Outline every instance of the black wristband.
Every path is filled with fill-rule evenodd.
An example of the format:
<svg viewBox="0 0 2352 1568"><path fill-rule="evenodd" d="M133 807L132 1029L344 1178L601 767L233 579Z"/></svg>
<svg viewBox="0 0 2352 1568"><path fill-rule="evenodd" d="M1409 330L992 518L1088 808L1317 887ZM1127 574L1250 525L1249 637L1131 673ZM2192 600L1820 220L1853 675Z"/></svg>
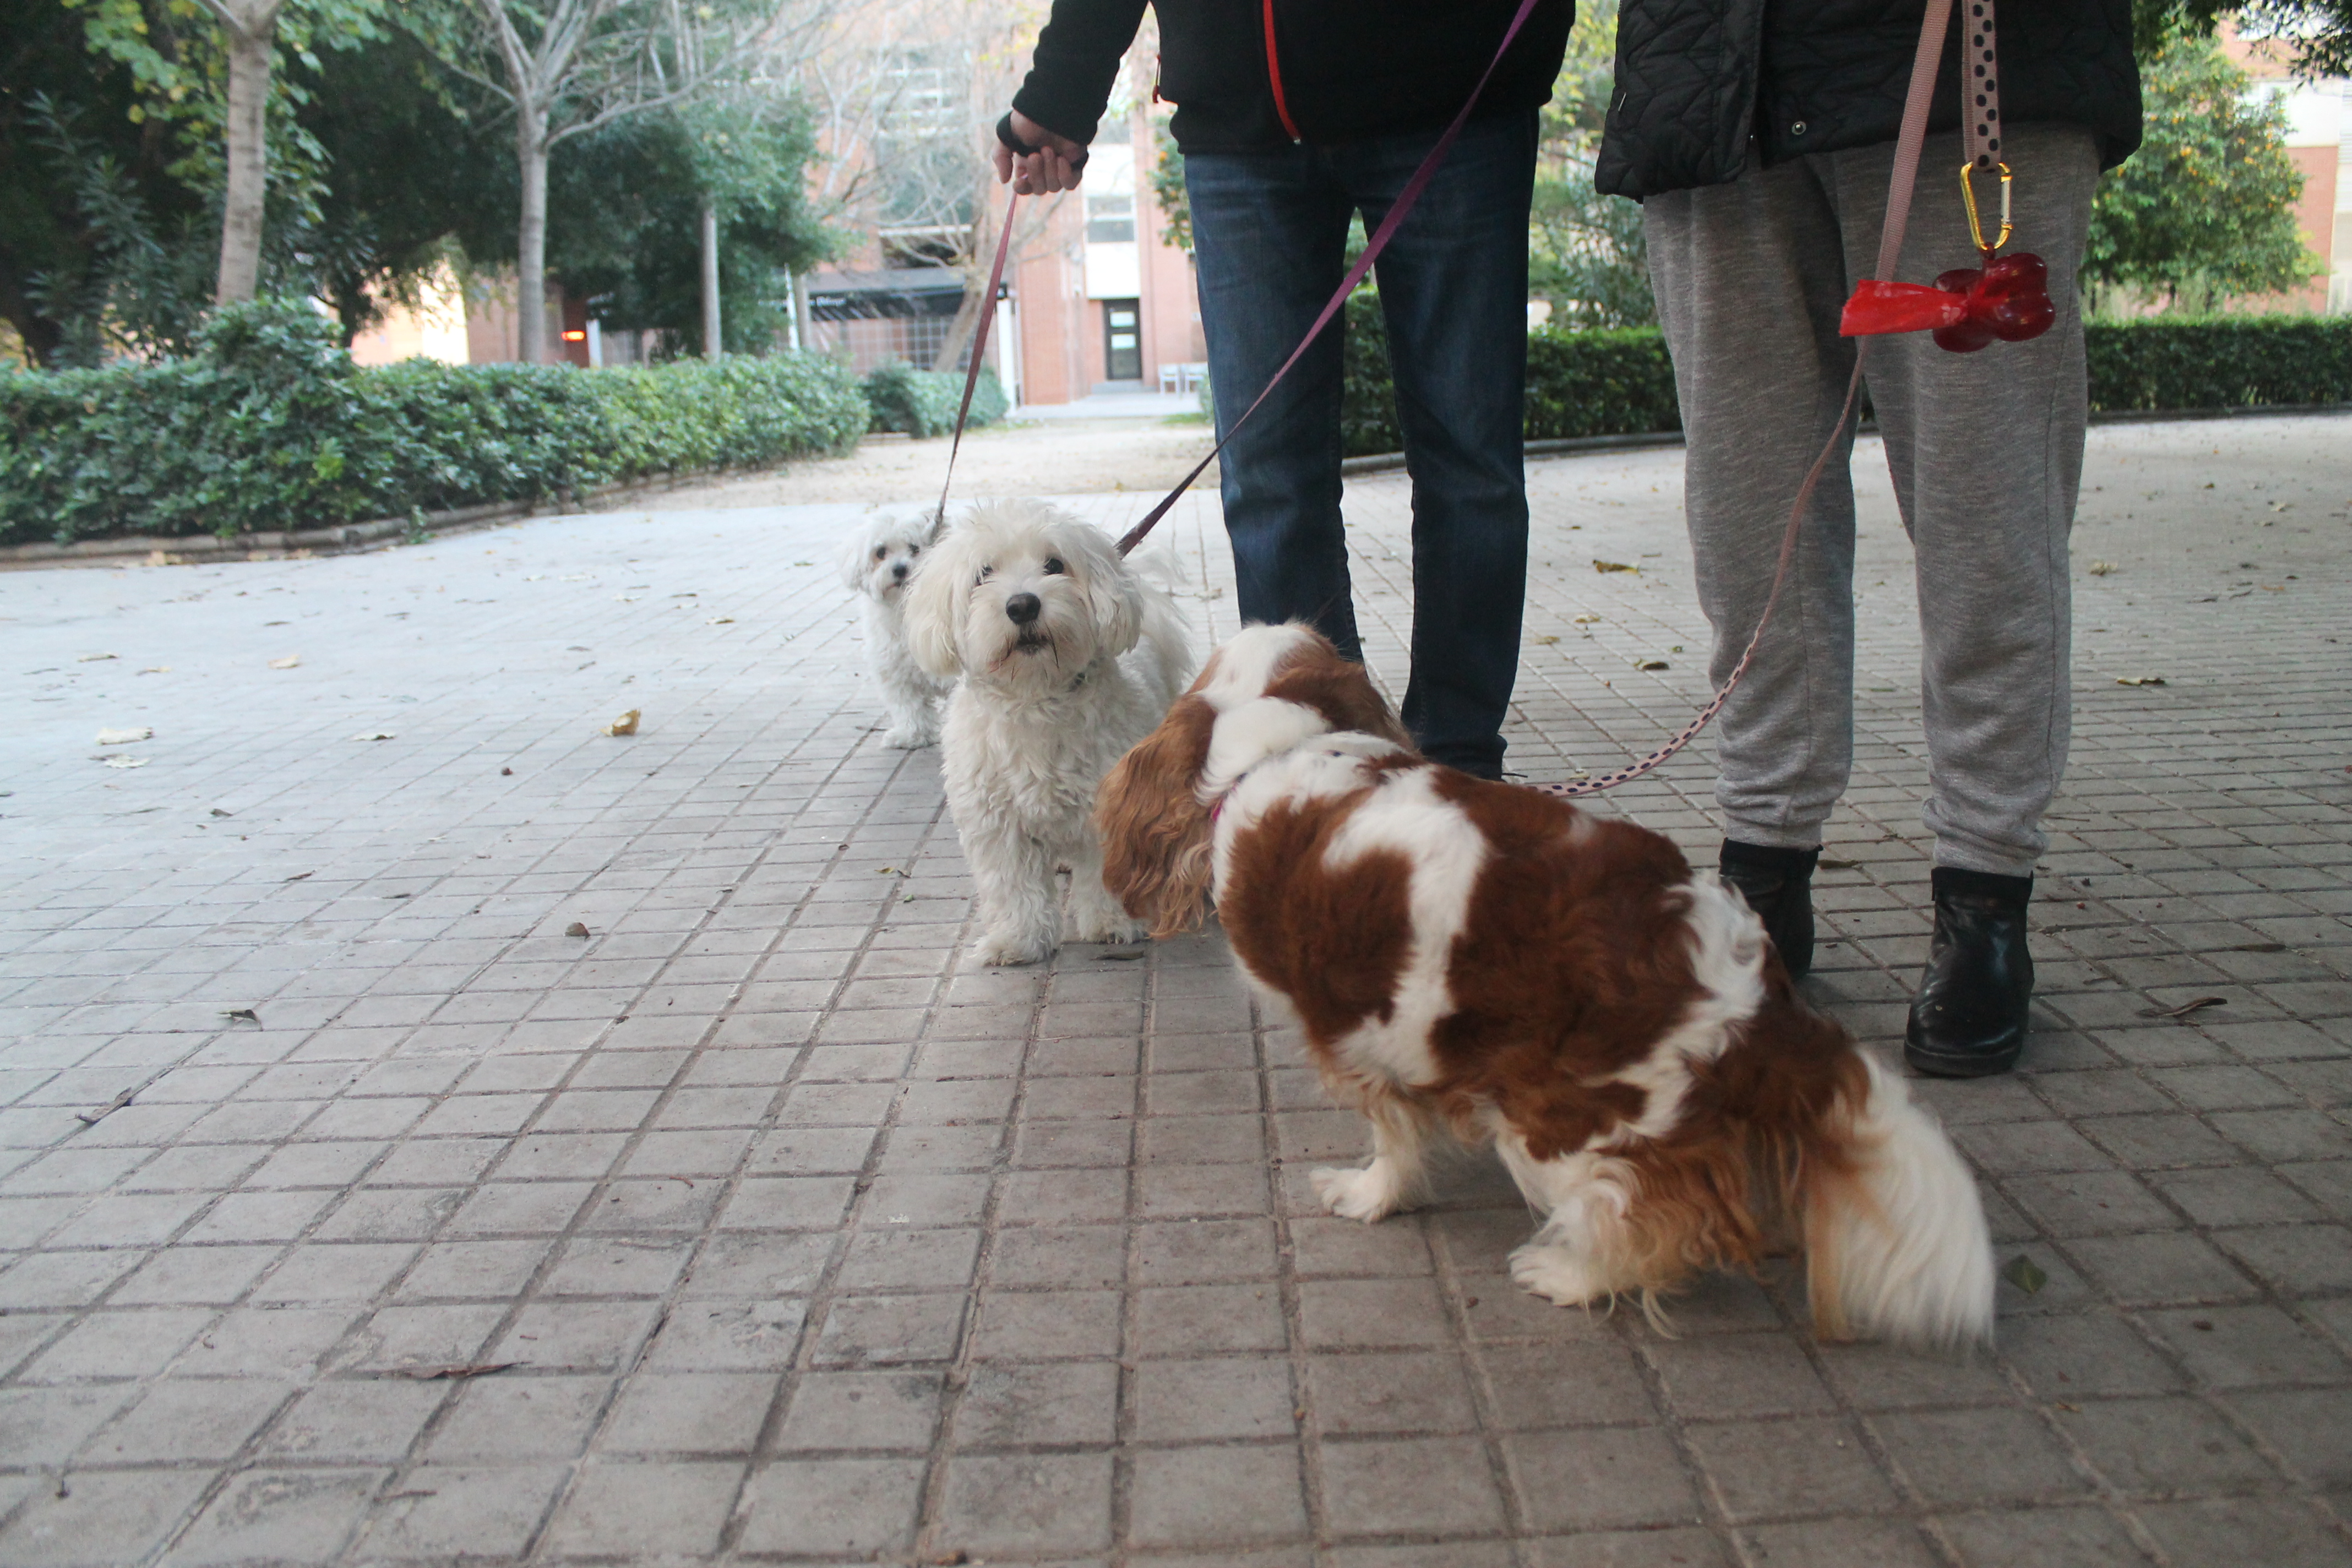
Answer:
<svg viewBox="0 0 2352 1568"><path fill-rule="evenodd" d="M1019 156L1031 156L1039 153L1043 149L1024 142L1013 130L1012 114L1009 110L996 124L996 134L1001 143Z"/></svg>
<svg viewBox="0 0 2352 1568"><path fill-rule="evenodd" d="M1024 142L1013 130L1012 114L1009 110L997 123L995 130L999 142L1017 156L1034 156L1045 152L1045 148ZM1068 161L1072 169L1083 169L1090 154L1087 150L1081 150L1076 158Z"/></svg>

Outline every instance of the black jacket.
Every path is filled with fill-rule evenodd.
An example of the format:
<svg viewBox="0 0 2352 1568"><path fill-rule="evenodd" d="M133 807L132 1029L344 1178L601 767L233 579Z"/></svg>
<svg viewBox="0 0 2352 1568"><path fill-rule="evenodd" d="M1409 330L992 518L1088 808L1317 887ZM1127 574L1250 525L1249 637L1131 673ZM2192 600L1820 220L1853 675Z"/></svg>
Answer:
<svg viewBox="0 0 2352 1568"><path fill-rule="evenodd" d="M1744 170L1751 144L1767 166L1801 155L1892 142L1897 135L1926 0L1624 0L1620 15L1615 86L1595 175L1601 191L1634 197L1731 181ZM2099 140L2103 168L2121 163L2140 142L2139 78L2131 48L2131 0L2006 0L1998 9L2001 110L2006 122L2065 121L2088 127ZM1958 128L1956 26L1931 105L1930 132Z"/></svg>
<svg viewBox="0 0 2352 1568"><path fill-rule="evenodd" d="M1326 145L1379 133L1441 127L1459 110L1517 10L1517 0L1155 0L1160 36L1159 96L1178 106L1170 129L1184 153L1263 150L1298 141ZM1082 143L1091 141L1121 58L1135 36L1147 0L1056 0L1013 106L1042 126ZM1479 100L1479 115L1540 105L1549 99L1573 17L1573 0L1541 0Z"/></svg>

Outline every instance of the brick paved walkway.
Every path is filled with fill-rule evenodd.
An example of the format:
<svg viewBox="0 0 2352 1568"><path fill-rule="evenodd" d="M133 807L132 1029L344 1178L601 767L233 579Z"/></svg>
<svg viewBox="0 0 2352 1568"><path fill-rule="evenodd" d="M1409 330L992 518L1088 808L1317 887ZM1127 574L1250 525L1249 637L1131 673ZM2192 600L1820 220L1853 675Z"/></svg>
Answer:
<svg viewBox="0 0 2352 1568"><path fill-rule="evenodd" d="M2317 1564L2352 1562L2352 421L2287 419L2098 430L2078 546L2080 730L2039 911L2042 1025L2018 1077L1927 1090L1983 1174L2001 1249L2047 1276L2034 1295L2004 1285L2000 1353L1968 1364L1809 1342L1779 1280L1716 1279L1675 1307L1679 1336L1533 1301L1502 1270L1530 1222L1490 1163L1465 1163L1432 1211L1368 1228L1315 1214L1304 1171L1362 1148L1359 1121L1327 1109L1292 1043L1258 1025L1213 938L1125 952L1076 946L1039 972L961 969L970 894L930 754L880 751L829 548L846 506L548 520L362 558L0 578L0 651L17 700L0 747L0 1563L664 1560L1472 1568L1507 1564ZM1678 531L1678 452L1540 464L1538 577L1514 759L1539 777L1644 750L1696 703L1702 637ZM1828 944L1813 993L1876 1044L1893 1040L1926 937L1909 562L1874 474L1863 550L1861 769L1823 866ZM1405 481L1360 482L1351 499L1376 667L1398 675ZM1612 804L1710 853L1705 751ZM1202 636L1234 626L1197 504L1173 524ZM1113 525L1139 508L1121 495L1078 503ZM646 714L635 739L597 732L625 708ZM152 740L97 747L98 731L150 726Z"/></svg>

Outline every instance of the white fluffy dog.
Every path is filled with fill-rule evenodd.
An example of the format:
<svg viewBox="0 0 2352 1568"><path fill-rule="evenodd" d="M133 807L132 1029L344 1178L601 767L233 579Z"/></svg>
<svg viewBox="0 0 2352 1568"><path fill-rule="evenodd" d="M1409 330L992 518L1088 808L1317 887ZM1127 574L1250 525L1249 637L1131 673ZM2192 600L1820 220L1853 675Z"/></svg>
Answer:
<svg viewBox="0 0 2352 1568"><path fill-rule="evenodd" d="M935 678L961 677L949 702L941 739L947 795L975 882L984 927L972 955L982 963L1024 963L1048 957L1063 935L1055 872L1070 869L1070 932L1076 941L1131 942L1144 932L1103 886L1101 847L1091 818L1097 787L1115 762L1155 727L1194 668L1184 628L1167 595L1134 573L1101 531L1038 501L985 503L925 556L905 602L908 646L916 662Z"/></svg>
<svg viewBox="0 0 2352 1568"><path fill-rule="evenodd" d="M843 581L862 601L869 672L881 692L889 724L883 744L908 750L934 744L940 738L936 702L946 696L953 682L930 676L914 660L906 643L904 601L915 568L945 531L942 518L929 510L911 514L877 512L843 543L838 560Z"/></svg>

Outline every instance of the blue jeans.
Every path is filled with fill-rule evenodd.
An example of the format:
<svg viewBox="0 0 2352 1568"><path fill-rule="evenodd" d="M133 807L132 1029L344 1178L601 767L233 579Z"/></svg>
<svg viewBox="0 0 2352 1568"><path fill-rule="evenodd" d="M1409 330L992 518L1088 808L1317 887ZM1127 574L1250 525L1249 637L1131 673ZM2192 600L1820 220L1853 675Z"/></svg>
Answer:
<svg viewBox="0 0 2352 1568"><path fill-rule="evenodd" d="M1527 565L1528 517L1522 457L1528 213L1537 143L1537 112L1528 109L1472 122L1375 267L1412 492L1413 613L1410 678L1400 717L1427 755L1467 771L1498 777L1505 746L1500 734L1517 674ZM1344 275L1347 231L1354 212L1376 227L1437 134L1413 132L1325 148L1298 145L1265 153L1194 154L1186 160L1201 303L1221 437L1265 386ZM1224 452L1221 496L1235 562L1242 619L1248 622L1310 621L1351 658L1360 658L1340 504L1342 337L1335 321Z"/></svg>

